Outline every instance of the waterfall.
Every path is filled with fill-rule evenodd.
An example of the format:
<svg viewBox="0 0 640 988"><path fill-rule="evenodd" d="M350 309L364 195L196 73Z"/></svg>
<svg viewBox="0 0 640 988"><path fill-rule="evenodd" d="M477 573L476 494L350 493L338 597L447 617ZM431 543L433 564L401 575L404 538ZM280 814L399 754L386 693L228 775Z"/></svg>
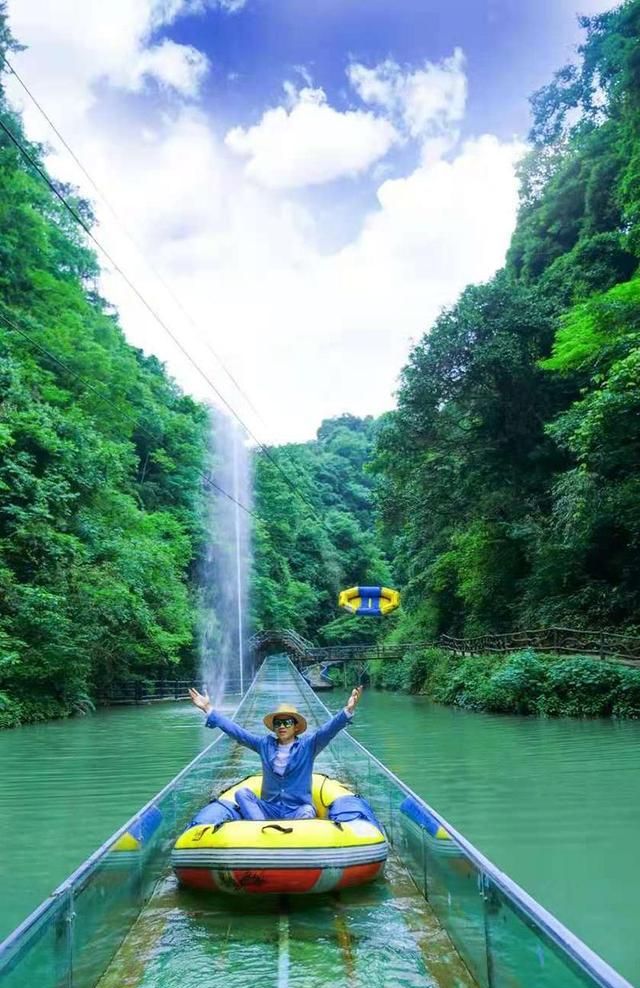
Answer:
<svg viewBox="0 0 640 988"><path fill-rule="evenodd" d="M249 672L246 655L248 580L250 565L250 517L239 505L251 507L251 477L249 453L243 431L224 413L214 408L210 409L209 474L216 485L233 496L234 501L207 485L205 492L207 540L200 573L200 623L199 644L201 681L206 687L214 705L219 703L224 693L244 693Z"/></svg>

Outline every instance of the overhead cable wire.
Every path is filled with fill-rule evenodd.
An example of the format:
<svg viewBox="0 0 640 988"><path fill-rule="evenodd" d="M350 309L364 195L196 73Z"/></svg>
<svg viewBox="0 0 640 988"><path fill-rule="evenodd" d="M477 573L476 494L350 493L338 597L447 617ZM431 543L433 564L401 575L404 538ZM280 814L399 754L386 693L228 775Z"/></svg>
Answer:
<svg viewBox="0 0 640 988"><path fill-rule="evenodd" d="M25 93L35 106L91 186L106 206L118 226L130 242L136 249L146 265L193 328L199 332L199 327L191 314L186 308L162 274L148 258L136 238L127 227L106 195L98 185L29 87L6 57L0 53L0 59L15 78ZM246 392L227 367L221 357L202 333L202 341L247 404L266 427L267 423Z"/></svg>
<svg viewBox="0 0 640 988"><path fill-rule="evenodd" d="M32 167L104 256L159 325L167 334L185 357L242 427L278 471L294 494L307 504L316 515L315 505L297 486L289 477L269 450L250 429L202 368L198 364L171 329L142 294L126 273L93 233L90 227L74 207L56 186L26 147L16 136L0 116L0 127L23 157Z"/></svg>
<svg viewBox="0 0 640 988"><path fill-rule="evenodd" d="M82 384L101 401L112 407L113 403L113 395L105 394L67 364L23 330L12 320L7 317L4 313L0 312L0 321L4 322L10 329L28 341L31 345ZM207 485L230 500L239 508L257 520L262 521L259 515L236 498L215 482L209 475L197 469L198 474ZM154 444L158 443L157 437L136 422L136 429Z"/></svg>

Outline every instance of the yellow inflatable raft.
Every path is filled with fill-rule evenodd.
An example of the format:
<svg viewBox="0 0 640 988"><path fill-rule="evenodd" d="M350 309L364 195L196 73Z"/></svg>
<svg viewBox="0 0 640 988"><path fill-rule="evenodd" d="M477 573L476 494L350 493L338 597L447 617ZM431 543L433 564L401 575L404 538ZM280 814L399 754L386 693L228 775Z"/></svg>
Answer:
<svg viewBox="0 0 640 988"><path fill-rule="evenodd" d="M388 847L384 834L373 822L359 818L340 822L328 818L329 806L341 797L353 797L353 793L337 781L314 773L312 794L318 818L309 820L252 821L237 819L219 824L195 823L178 838L172 853L172 865L180 882L191 887L237 893L319 893L369 882L378 876L387 857ZM260 795L262 777L257 775L244 780L222 793L218 800L234 805L235 790L245 786Z"/></svg>

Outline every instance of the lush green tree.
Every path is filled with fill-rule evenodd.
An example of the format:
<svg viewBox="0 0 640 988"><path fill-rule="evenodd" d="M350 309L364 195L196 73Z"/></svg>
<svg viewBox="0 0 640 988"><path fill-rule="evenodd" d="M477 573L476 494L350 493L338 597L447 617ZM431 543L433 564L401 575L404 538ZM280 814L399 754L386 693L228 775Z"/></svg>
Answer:
<svg viewBox="0 0 640 988"><path fill-rule="evenodd" d="M254 623L258 628L292 627L313 640L332 642L370 639L381 629L370 622L338 617L337 600L339 589L356 584L389 582L389 570L378 543L373 492L374 480L364 469L371 457L377 422L345 415L323 421L313 442L280 446L269 456L257 454L255 471L256 507L266 521L257 525L255 546L254 603ZM297 494L287 482L286 476L297 490Z"/></svg>
<svg viewBox="0 0 640 988"><path fill-rule="evenodd" d="M640 281L636 278L593 297L567 313L557 334L553 355L542 364L557 376L578 371L590 375L581 397L547 426L548 434L572 456L573 466L555 479L551 522L536 546L539 574L530 591L530 607L539 609L547 620L577 615L582 622L608 626L640 624L640 568L637 562L640 543L640 523L637 510L640 482Z"/></svg>
<svg viewBox="0 0 640 988"><path fill-rule="evenodd" d="M405 593L404 626L408 633L480 632L555 621L600 626L637 624L640 605L640 568L637 562L638 404L638 293L640 97L640 1L630 0L615 11L582 21L587 34L577 63L563 68L549 85L533 96L532 148L521 166L521 207L506 266L489 284L469 287L414 348L403 372L397 412L388 417L378 440L375 463L385 539Z"/></svg>
<svg viewBox="0 0 640 988"><path fill-rule="evenodd" d="M380 490L380 505L387 528L402 532L397 543L399 569L408 607L429 604L425 612L426 632L433 634L451 630L473 632L510 627L514 620L514 588L528 573L528 556L525 532L528 519L545 508L549 475L565 458L544 430L545 421L566 402L567 381L549 378L536 363L549 350L553 336L553 307L543 296L504 273L486 285L468 288L454 307L443 314L413 352L402 376L398 412L389 418L378 444L376 468L387 482Z"/></svg>
<svg viewBox="0 0 640 988"><path fill-rule="evenodd" d="M0 725L79 709L113 682L157 673L191 659L196 615L193 577L203 538L201 469L206 456L207 411L182 394L155 358L147 357L127 344L113 312L97 292L98 264L80 228L4 134L0 147ZM0 91L1 117L43 168L41 149L26 140L19 118L9 110ZM63 190L87 224L92 222L91 209L69 189ZM12 45L0 7L0 43L3 51Z"/></svg>

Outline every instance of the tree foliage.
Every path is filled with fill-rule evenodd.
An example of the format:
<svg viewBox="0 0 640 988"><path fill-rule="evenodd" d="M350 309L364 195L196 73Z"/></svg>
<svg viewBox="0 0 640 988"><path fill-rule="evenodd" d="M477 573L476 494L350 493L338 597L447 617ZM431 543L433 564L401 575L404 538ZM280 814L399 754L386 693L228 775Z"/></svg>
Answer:
<svg viewBox="0 0 640 988"><path fill-rule="evenodd" d="M390 573L377 539L373 495L373 481L364 468L370 458L378 425L373 419L345 415L322 422L315 441L278 447L272 456L258 455L256 465L256 507L269 524L257 523L254 582L253 586L255 623L258 628L291 627L314 640L325 642L369 640L380 630L373 623L338 615L337 598L340 589L351 585L388 583ZM293 491L286 478L299 492Z"/></svg>
<svg viewBox="0 0 640 988"><path fill-rule="evenodd" d="M468 286L414 347L401 376L397 410L379 420L371 466L380 527L366 523L389 561L405 602L401 619L385 629L393 640L414 640L449 633L468 635L552 623L612 628L640 626L640 525L638 518L640 426L640 303L637 272L640 242L640 0L628 0L616 10L581 21L586 33L576 63L565 67L532 98L533 121L530 150L520 167L521 199L518 220L504 268L485 284ZM346 458L343 469L330 475L333 502L357 509L349 494L360 466L357 458ZM319 592L315 574L302 582L321 595L306 598L304 628L313 629L312 612L326 607L337 582ZM316 530L315 547L330 533L325 560L340 554L341 526L327 518ZM317 444L291 454L308 477L315 476L309 460L323 448ZM311 561L289 548L286 553L301 574Z"/></svg>
<svg viewBox="0 0 640 988"><path fill-rule="evenodd" d="M610 716L636 719L640 717L640 670L590 657L546 655L527 650L509 654L476 655L452 660L451 653L439 648L413 649L401 663L371 662L370 666L374 682L387 688L423 693L440 702L473 710L525 715L564 716Z"/></svg>
<svg viewBox="0 0 640 988"><path fill-rule="evenodd" d="M640 625L639 523L640 313L637 271L640 238L640 1L629 0L616 10L582 22L587 34L577 63L561 69L549 85L533 96L532 148L521 166L521 208L505 267L487 284L468 287L415 347L403 372L397 412L389 416L378 440L375 460L383 522L414 629L416 620L424 636L447 632L470 634L553 623L611 627Z"/></svg>
<svg viewBox="0 0 640 988"><path fill-rule="evenodd" d="M189 658L195 614L189 578L202 538L200 472L205 455L207 412L181 393L155 358L145 356L126 343L115 314L98 294L98 263L72 219L4 135L0 140L0 654L0 726L89 706L92 697L115 680L153 674ZM28 144L18 119L1 99L1 116L43 168L40 148ZM5 51L12 43L0 10L0 43ZM91 223L90 206L75 198L74 206Z"/></svg>

